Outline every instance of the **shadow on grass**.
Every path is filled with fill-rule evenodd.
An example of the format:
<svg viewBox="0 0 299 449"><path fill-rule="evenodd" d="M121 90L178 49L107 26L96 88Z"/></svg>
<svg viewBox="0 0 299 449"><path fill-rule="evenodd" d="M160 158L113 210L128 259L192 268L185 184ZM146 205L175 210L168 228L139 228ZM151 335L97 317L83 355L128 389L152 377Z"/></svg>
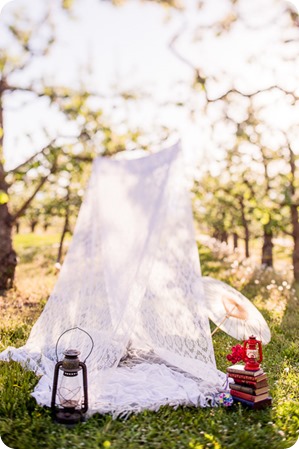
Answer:
<svg viewBox="0 0 299 449"><path fill-rule="evenodd" d="M41 248L36 246L31 246L33 247L28 247L24 248L18 253L19 261L20 263L25 264L36 262L37 259L43 263L44 264L50 263L54 263L57 255L57 249L52 246L44 247L43 246L42 251L41 253Z"/></svg>
<svg viewBox="0 0 299 449"><path fill-rule="evenodd" d="M220 279L222 274L225 270L225 269L229 267L229 263L225 262L222 260L217 260L210 249L198 243L198 249L200 258L201 270L203 276L212 276L216 278Z"/></svg>

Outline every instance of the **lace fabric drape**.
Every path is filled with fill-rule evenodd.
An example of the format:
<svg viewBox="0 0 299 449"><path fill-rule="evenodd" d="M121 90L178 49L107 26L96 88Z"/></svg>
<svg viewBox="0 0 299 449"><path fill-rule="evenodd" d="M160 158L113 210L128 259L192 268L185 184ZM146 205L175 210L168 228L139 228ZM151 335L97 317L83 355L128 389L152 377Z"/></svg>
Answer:
<svg viewBox="0 0 299 449"><path fill-rule="evenodd" d="M108 412L118 415L146 409L157 409L164 404L177 405L181 404L206 406L215 403L215 396L223 382L223 376L216 368L208 320L206 313L199 261L193 225L190 199L186 189L183 173L183 163L179 144L153 155L133 160L115 160L99 158L94 161L91 177L77 221L73 239L55 287L41 315L33 327L26 345L19 349L9 348L0 355L2 359L12 358L23 363L42 376L33 394L40 404L49 405L50 401L57 338L67 329L79 326L91 335L96 345L87 361L89 384L89 413ZM89 351L90 340L78 330L65 334L58 349L59 355L69 346L79 349L83 358Z"/></svg>

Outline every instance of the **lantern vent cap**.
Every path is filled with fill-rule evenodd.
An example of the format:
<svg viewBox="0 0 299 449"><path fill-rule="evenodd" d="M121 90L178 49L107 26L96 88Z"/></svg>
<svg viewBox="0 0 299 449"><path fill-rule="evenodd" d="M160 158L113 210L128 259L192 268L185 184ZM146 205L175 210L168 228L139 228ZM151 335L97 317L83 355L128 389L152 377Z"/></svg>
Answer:
<svg viewBox="0 0 299 449"><path fill-rule="evenodd" d="M80 355L80 351L79 351L75 349L68 349L63 352L63 353L66 357L70 357L74 358L79 356Z"/></svg>

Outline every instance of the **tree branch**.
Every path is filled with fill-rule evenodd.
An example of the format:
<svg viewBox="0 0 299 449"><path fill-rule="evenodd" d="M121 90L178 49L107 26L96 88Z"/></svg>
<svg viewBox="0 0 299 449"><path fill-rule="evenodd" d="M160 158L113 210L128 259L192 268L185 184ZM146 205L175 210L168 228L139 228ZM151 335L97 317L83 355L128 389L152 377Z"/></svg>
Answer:
<svg viewBox="0 0 299 449"><path fill-rule="evenodd" d="M39 97L48 97L51 99L65 99L72 98L72 96L77 95L81 96L82 92L74 90L68 89L65 93L59 92L59 87L55 86L48 87L52 90L52 92L42 91L38 91L33 88L33 86L18 86L9 84L6 82L4 86L3 91L16 92L24 92L31 93ZM104 99L109 99L114 97L116 98L121 96L121 94L109 96L96 92L83 92L91 97L99 98ZM47 85L45 88L47 89Z"/></svg>
<svg viewBox="0 0 299 449"><path fill-rule="evenodd" d="M293 233L288 231L284 229L282 229L283 234L288 235L288 236L293 237Z"/></svg>
<svg viewBox="0 0 299 449"><path fill-rule="evenodd" d="M251 98L261 93L264 93L276 89L282 92L287 95L291 95L295 101L299 100L299 95L296 95L293 91L289 91L285 89L278 85L271 85L263 89L259 89L249 93L245 93L233 87L227 90L221 95L217 97L210 98L206 89L206 85L207 77L203 74L202 70L193 63L179 52L176 47L176 44L180 37L182 32L186 29L187 25L188 24L184 23L181 28L177 31L171 39L168 45L169 48L176 58L193 70L198 83L202 84L206 99L208 103L216 102L222 100L226 99L230 94L237 94L244 97Z"/></svg>
<svg viewBox="0 0 299 449"><path fill-rule="evenodd" d="M187 27L187 23L185 22L184 22L181 28L174 35L171 39L168 45L169 48L176 58L178 59L186 65L188 66L194 71L198 72L198 68L189 60L179 53L175 46L176 43L180 37L182 32L184 32Z"/></svg>
<svg viewBox="0 0 299 449"><path fill-rule="evenodd" d="M272 85L263 89L259 89L250 93L245 93L237 89L233 88L232 88L228 90L223 94L218 97L214 98L208 99L209 102L214 102L225 99L226 98L231 94L238 94L244 97L251 98L261 93L269 92L270 91L276 89L286 94L286 95L290 95L295 99L293 100L298 100L299 98L293 91L288 91L282 88L281 86L277 85Z"/></svg>
<svg viewBox="0 0 299 449"><path fill-rule="evenodd" d="M48 179L50 175L54 173L56 170L56 158L52 166L51 170L47 176L42 177L39 183L36 188L32 194L25 202L21 207L12 217L12 222L14 222L21 216L22 216L32 201Z"/></svg>
<svg viewBox="0 0 299 449"><path fill-rule="evenodd" d="M56 139L53 139L44 147L40 150L38 151L30 157L24 162L20 164L16 167L12 169L7 172L8 174L12 174L17 172L22 168L34 160L35 157L44 153L46 149L47 149L52 146Z"/></svg>
<svg viewBox="0 0 299 449"><path fill-rule="evenodd" d="M40 182L31 196L27 199L23 205L12 217L12 222L15 222L19 217L23 215L26 210L36 195L43 186L47 180L50 174L46 176L42 178L41 178Z"/></svg>
<svg viewBox="0 0 299 449"><path fill-rule="evenodd" d="M71 157L73 158L71 159L74 159L81 162L91 162L95 159L93 157L89 156L84 156L76 155Z"/></svg>

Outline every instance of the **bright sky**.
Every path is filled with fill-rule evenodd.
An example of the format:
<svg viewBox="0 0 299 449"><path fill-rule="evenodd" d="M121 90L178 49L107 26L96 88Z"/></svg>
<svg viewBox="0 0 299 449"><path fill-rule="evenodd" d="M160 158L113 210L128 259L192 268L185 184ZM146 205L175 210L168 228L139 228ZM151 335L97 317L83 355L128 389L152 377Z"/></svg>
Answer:
<svg viewBox="0 0 299 449"><path fill-rule="evenodd" d="M142 2L130 0L123 6L116 8L100 0L75 1L74 20L68 22L63 14L55 14L58 33L58 43L47 61L32 66L31 75L36 78L43 72L52 83L70 85L81 77L90 90L109 95L115 87L123 90L148 92L150 96L156 98L156 102L139 102L118 112L125 114L135 123L149 128L158 123L166 125L173 129L181 138L188 157L196 159L205 151L211 151L208 130L208 118L199 113L195 97L189 97L189 110L194 109L193 120L188 111L165 110L156 105L170 98L177 100L185 99L188 94L181 81L188 84L193 74L191 70L176 58L168 49L169 41L185 20L189 31L184 33L179 45L185 55L200 65L204 65L206 73L223 72L222 83L215 82L214 91L216 96L232 78L239 80L238 88L253 89L257 78L267 85L273 74L273 63L267 68L253 64L244 71L244 60L264 48L264 60L275 60L275 49L272 44L277 32L276 26L252 30L236 29L235 38L216 40L209 34L201 42L200 47L189 44L198 25L198 17L195 0L187 0L188 7L184 15L172 12L172 19L167 21L168 13L154 2ZM29 96L16 94L7 99L5 121L5 154L8 167L16 165L48 141L43 132L45 126L50 134L65 133L65 129L54 111L50 111L46 101L30 102L26 105ZM256 24L261 20L261 11L274 10L279 7L276 0L243 2L244 15L253 18ZM4 8L0 19L5 21L14 7L36 15L46 0L15 0ZM201 23L205 25L225 11L225 1L210 0L206 12L200 15ZM275 69L277 76L290 83L295 81L278 62ZM273 120L279 123L289 115L285 114L273 115ZM15 78L16 83L24 84L24 74ZM79 62L82 67L89 67L89 75L85 69L79 71ZM56 1L51 0L54 12ZM25 136L32 135L33 142ZM28 80L31 73L27 72Z"/></svg>
<svg viewBox="0 0 299 449"><path fill-rule="evenodd" d="M152 94L153 90L161 102L173 94L174 86L179 79L189 80L192 74L191 70L179 62L169 51L167 47L169 39L180 23L174 20L170 26L165 24L166 14L164 9L155 4L131 2L122 7L116 8L107 3L96 0L86 0L76 4L73 21L66 21L64 15L57 16L58 42L51 56L43 62L42 67L36 65L32 67L31 74L35 79L38 72L47 73L47 78L52 82L59 85L70 85L81 76L89 90L108 96L116 86L122 90L142 91ZM41 142L43 138L42 128L46 125L53 135L61 128L61 119L57 119L56 112L49 112L46 102L30 102L28 106L20 105L20 99L26 100L29 96L11 95L6 114L6 134L5 147L8 166L14 165L31 153L32 142L22 136L32 134L34 142ZM152 104L146 106L135 104L134 122L142 125L160 120L158 108L154 108ZM181 123L182 118L180 113L170 119L164 118L165 124ZM89 67L90 74L78 72L78 65L85 68ZM14 5L20 7L28 1L15 0ZM31 9L34 4L38 8L38 0L30 0ZM24 76L16 78L16 82L24 83ZM5 20L5 13L9 14L9 6L3 12L2 16Z"/></svg>

